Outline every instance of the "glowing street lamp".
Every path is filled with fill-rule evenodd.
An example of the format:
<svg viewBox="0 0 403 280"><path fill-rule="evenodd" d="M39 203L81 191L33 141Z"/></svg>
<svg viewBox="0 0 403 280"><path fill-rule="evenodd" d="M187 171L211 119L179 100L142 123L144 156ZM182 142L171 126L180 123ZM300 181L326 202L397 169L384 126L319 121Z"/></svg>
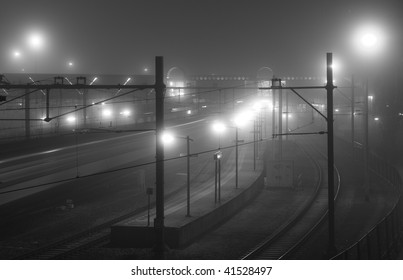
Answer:
<svg viewBox="0 0 403 280"><path fill-rule="evenodd" d="M69 116L67 119L67 122L70 123L74 123L76 120L77 119L73 116Z"/></svg>
<svg viewBox="0 0 403 280"><path fill-rule="evenodd" d="M43 35L41 33L37 32L34 32L29 35L27 40L28 42L29 47L35 52L39 52L44 49L45 44L45 40ZM38 64L38 54L36 54L34 57L34 64L35 72L37 72Z"/></svg>
<svg viewBox="0 0 403 280"><path fill-rule="evenodd" d="M353 38L354 46L357 52L362 55L368 56L372 56L375 54L380 52L383 48L386 42L386 34L385 30L383 30L381 26L373 23L363 25L356 29L355 33L353 34Z"/></svg>
<svg viewBox="0 0 403 280"><path fill-rule="evenodd" d="M120 112L121 115L125 117L129 117L131 114L132 113L128 110L122 110L124 111Z"/></svg>
<svg viewBox="0 0 403 280"><path fill-rule="evenodd" d="M33 33L29 35L28 39L28 43L31 48L35 50L40 50L44 45L44 37L39 33Z"/></svg>
<svg viewBox="0 0 403 280"><path fill-rule="evenodd" d="M186 140L187 144L187 152L186 156L187 160L187 215L185 216L189 217L191 216L190 213L190 157L192 156L190 153L190 142L195 140L192 139L188 136L185 137L181 136L176 136L171 133L167 131L166 131L161 134L162 139L163 144L171 144L173 143L175 138L184 139Z"/></svg>
<svg viewBox="0 0 403 280"><path fill-rule="evenodd" d="M226 125L223 122L217 121L213 123L212 128L214 132L220 134L224 133L226 129Z"/></svg>
<svg viewBox="0 0 403 280"><path fill-rule="evenodd" d="M15 52L14 50L13 56L18 59L19 58L21 57L21 52L17 50Z"/></svg>
<svg viewBox="0 0 403 280"><path fill-rule="evenodd" d="M219 149L220 149L221 143L221 134L223 134L224 133L226 129L226 125L222 122L221 121L217 121L212 124L212 128L215 133L218 134Z"/></svg>

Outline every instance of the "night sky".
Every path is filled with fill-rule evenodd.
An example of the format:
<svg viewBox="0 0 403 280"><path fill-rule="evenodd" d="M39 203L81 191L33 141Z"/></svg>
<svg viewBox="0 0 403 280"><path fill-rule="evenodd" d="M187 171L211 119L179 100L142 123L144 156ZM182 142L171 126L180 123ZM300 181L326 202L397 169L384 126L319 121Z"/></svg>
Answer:
<svg viewBox="0 0 403 280"><path fill-rule="evenodd" d="M262 66L270 67L279 75L313 74L322 72L326 52L333 51L335 57L350 67L354 65L359 56L352 45L352 35L359 26L373 24L382 31L383 57L371 58L378 67L391 62L403 65L402 47L403 6L400 0L359 1L333 0L282 1L244 0L116 0L112 1L78 0L48 0L30 1L14 0L2 2L0 13L0 72L7 73L24 71L28 72L57 73L141 74L146 67L153 71L154 56L164 55L166 67L177 66L183 68L188 74L239 74L252 75ZM28 37L34 31L43 36L43 47L39 50L32 50L27 43ZM69 60L75 64L68 68ZM14 55L15 51L20 53L19 58Z"/></svg>

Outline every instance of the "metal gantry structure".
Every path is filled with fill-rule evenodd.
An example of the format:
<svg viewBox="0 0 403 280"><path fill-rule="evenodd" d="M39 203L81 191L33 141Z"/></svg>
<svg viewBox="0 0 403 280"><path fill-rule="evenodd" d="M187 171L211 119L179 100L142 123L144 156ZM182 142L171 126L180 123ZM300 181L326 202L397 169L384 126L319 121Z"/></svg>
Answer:
<svg viewBox="0 0 403 280"><path fill-rule="evenodd" d="M334 132L333 123L334 119L333 112L333 92L336 87L333 83L333 53L327 53L326 58L326 72L327 82L325 86L304 86L300 87L296 86L290 87L283 87L280 81L274 79L271 87L261 87L258 89L264 90L285 89L289 89L304 101L309 106L323 117L327 122L327 132L322 131L309 133L310 134L323 134L327 133L327 158L328 186L328 225L329 229L328 244L328 254L330 258L335 255L337 251L335 245L335 229L334 192ZM323 114L297 92L298 89L325 89L327 93L327 117ZM273 134L273 136L296 135L292 133L287 133L283 134L280 130L280 134ZM282 91L279 91L279 100L281 100ZM273 93L273 100L275 98ZM274 112L273 114L273 121L274 119ZM280 123L281 121L281 115L280 117Z"/></svg>
<svg viewBox="0 0 403 280"><path fill-rule="evenodd" d="M163 253L165 249L164 234L164 149L162 139L162 135L164 128L164 97L166 86L164 83L164 65L162 56L155 56L155 84L151 85L109 84L92 84L80 83L81 79L77 79L77 84L70 84L56 83L57 79L55 79L55 83L51 84L13 84L3 80L3 75L0 81L0 89L6 90L15 89L22 89L27 91L26 95L40 90L45 91L46 97L46 115L44 119L31 119L27 121L42 121L49 122L56 118L50 115L50 100L51 90L58 89L83 90L100 89L114 89L121 90L126 89L133 90L154 89L156 94L155 109L155 114L156 122L155 126L156 138L156 216L154 221L154 225L156 236L155 252L159 254ZM95 105L85 105L79 110ZM4 101L1 105L12 100L8 101L4 98L0 101Z"/></svg>

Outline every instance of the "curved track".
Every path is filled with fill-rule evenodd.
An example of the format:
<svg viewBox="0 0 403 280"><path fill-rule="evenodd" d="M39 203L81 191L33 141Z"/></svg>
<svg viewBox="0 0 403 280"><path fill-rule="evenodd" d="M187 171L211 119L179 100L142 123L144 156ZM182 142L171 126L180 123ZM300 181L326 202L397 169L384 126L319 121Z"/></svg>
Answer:
<svg viewBox="0 0 403 280"><path fill-rule="evenodd" d="M283 259L294 251L306 240L325 219L327 215L327 204L328 198L327 185L327 176L326 167L322 160L327 157L316 149L311 143L305 142L304 144L305 148L303 149L307 155L316 166L319 178L315 193L302 210L294 215L294 217L275 232L271 234L260 243L244 255L241 259ZM335 171L337 175L338 181L336 189L336 198L340 187L340 174L335 166Z"/></svg>

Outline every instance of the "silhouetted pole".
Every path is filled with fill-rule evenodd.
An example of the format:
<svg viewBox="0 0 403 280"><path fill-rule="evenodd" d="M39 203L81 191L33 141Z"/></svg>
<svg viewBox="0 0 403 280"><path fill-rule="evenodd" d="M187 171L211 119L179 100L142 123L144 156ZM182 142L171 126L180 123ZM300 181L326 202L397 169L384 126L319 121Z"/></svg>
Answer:
<svg viewBox="0 0 403 280"><path fill-rule="evenodd" d="M31 105L30 104L30 100L31 98L29 93L29 89L26 89L25 94L25 131L25 135L26 139L30 139L31 133L30 118L30 109Z"/></svg>
<svg viewBox="0 0 403 280"><path fill-rule="evenodd" d="M365 183L365 199L368 200L369 198L369 174L368 170L369 164L369 131L368 133L369 125L369 110L368 97L369 85L369 81L368 76L365 81L365 85L364 106L364 157L364 169L365 177L364 175L365 180L364 185Z"/></svg>
<svg viewBox="0 0 403 280"><path fill-rule="evenodd" d="M218 159L215 158L215 203L217 203L218 197Z"/></svg>
<svg viewBox="0 0 403 280"><path fill-rule="evenodd" d="M253 165L254 170L256 170L256 141L257 135L256 137L257 129L257 122L255 118L253 121L253 141L254 145L253 158L254 158Z"/></svg>
<svg viewBox="0 0 403 280"><path fill-rule="evenodd" d="M220 151L216 151L218 152L214 153L213 157L215 161L215 203L217 203L217 191L218 193L218 201L220 204L221 200L221 165L220 160L222 156L222 152Z"/></svg>
<svg viewBox="0 0 403 280"><path fill-rule="evenodd" d="M282 99L283 101L282 94L282 90L280 89L278 89L279 97L279 103L278 122L278 129L279 137L278 141L279 146L278 149L278 160L282 160L282 139L283 129L282 124L283 120ZM279 87L281 87L281 80L279 80Z"/></svg>
<svg viewBox="0 0 403 280"><path fill-rule="evenodd" d="M238 126L235 126L235 137L236 153L236 175L235 173L236 177L236 188L238 188L238 159L239 156L238 151L239 147L237 146L239 146L238 133Z"/></svg>
<svg viewBox="0 0 403 280"><path fill-rule="evenodd" d="M156 242L154 250L158 253L163 253L165 249L164 230L164 147L162 137L164 126L164 92L165 88L163 70L163 56L157 56L155 61L156 69L155 91L156 93L156 164L156 217L154 221L154 226L156 237Z"/></svg>
<svg viewBox="0 0 403 280"><path fill-rule="evenodd" d="M45 121L48 122L50 121L50 115L49 111L50 103L50 89L46 89L46 114Z"/></svg>
<svg viewBox="0 0 403 280"><path fill-rule="evenodd" d="M351 135L352 149L353 155L354 157L354 153L355 135L355 119L354 121L355 115L355 86L354 75L352 75L351 78L351 85L352 89L351 94Z"/></svg>
<svg viewBox="0 0 403 280"><path fill-rule="evenodd" d="M288 140L289 124L289 115L290 117L289 110L289 99L288 101L289 97L289 93L287 90L286 95L286 117L285 126L286 124L285 130L286 136L286 140Z"/></svg>
<svg viewBox="0 0 403 280"><path fill-rule="evenodd" d="M334 151L333 118L333 93L334 87L333 82L332 53L327 53L327 83L326 87L327 93L327 121L328 137L327 141L328 147L328 208L329 236L328 253L329 257L335 256L336 251L335 243L334 224L334 215L335 217L334 208Z"/></svg>
<svg viewBox="0 0 403 280"><path fill-rule="evenodd" d="M273 138L277 136L273 136L276 134L275 125L275 91L273 88L272 93L272 132ZM276 156L275 149L275 142L272 138L272 154L273 160L274 160ZM274 77L272 80L272 87L273 85Z"/></svg>
<svg viewBox="0 0 403 280"><path fill-rule="evenodd" d="M187 215L185 216L190 217L190 142L191 140L189 136L186 136L187 146Z"/></svg>

